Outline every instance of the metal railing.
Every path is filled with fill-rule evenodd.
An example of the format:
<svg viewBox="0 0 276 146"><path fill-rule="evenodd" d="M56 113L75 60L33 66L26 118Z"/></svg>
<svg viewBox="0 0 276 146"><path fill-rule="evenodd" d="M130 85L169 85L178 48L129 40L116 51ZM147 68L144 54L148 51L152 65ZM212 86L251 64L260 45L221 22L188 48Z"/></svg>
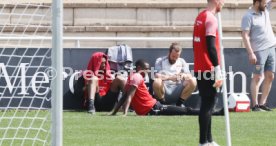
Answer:
<svg viewBox="0 0 276 146"><path fill-rule="evenodd" d="M81 44L81 41L192 41L193 38L191 37L63 37L63 40L66 41L75 41L76 43L76 48L80 48ZM24 41L31 40L49 40L53 39L49 36L50 37L15 37L11 36L9 37L5 37L1 36L0 39L0 41L7 40L13 41L20 40ZM234 40L242 40L242 38L240 37L224 37L221 39L225 41Z"/></svg>

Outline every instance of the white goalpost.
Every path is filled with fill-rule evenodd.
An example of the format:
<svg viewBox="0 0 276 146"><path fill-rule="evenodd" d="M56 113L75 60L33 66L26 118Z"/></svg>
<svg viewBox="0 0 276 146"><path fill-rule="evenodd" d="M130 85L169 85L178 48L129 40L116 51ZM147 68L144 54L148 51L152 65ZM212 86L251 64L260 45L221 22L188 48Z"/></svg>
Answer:
<svg viewBox="0 0 276 146"><path fill-rule="evenodd" d="M58 145L62 145L62 125L61 121L62 117L62 79L59 74L62 74L62 41L62 1L57 0L53 0L54 3L30 2L19 0L2 0L0 3L0 39L0 67L0 145ZM52 47L50 38L52 33L54 40ZM51 27L53 24L53 30Z"/></svg>
<svg viewBox="0 0 276 146"><path fill-rule="evenodd" d="M62 128L63 128L62 118L63 116L62 112L63 110L63 38L63 0L52 0L52 53L52 65L54 70L55 68L56 72L56 78L53 79L52 84L52 130L51 128L52 135L52 146L62 146L63 138L62 134L63 132Z"/></svg>
<svg viewBox="0 0 276 146"><path fill-rule="evenodd" d="M228 107L227 87L226 78L225 62L224 53L224 49L222 41L223 36L222 33L221 13L218 13L218 24L220 45L221 61L221 65L223 76L223 82L224 82L222 87L223 95L223 102L225 122L226 140L226 142L227 146L231 146L231 138L230 121Z"/></svg>

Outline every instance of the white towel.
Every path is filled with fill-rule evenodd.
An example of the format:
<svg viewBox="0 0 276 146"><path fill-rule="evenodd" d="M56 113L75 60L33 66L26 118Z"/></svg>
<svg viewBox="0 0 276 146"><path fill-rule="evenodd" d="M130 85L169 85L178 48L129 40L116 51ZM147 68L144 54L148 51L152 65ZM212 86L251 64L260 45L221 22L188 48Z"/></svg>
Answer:
<svg viewBox="0 0 276 146"><path fill-rule="evenodd" d="M121 44L123 45L119 45L108 48L108 54L107 54L109 58L109 61L120 63L123 63L127 61L132 62L133 62L132 51L131 47L127 46L129 45Z"/></svg>

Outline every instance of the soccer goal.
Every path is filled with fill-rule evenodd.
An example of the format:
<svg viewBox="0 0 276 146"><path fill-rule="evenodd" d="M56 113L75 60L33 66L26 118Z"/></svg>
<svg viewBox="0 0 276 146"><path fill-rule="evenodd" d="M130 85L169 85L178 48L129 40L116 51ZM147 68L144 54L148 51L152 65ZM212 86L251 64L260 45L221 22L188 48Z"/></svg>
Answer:
<svg viewBox="0 0 276 146"><path fill-rule="evenodd" d="M48 3L31 0L1 0L0 3L0 111L0 145L62 145L62 125L61 121L62 115L62 70L62 35L62 3L58 0L49 1ZM54 39L52 43L52 35Z"/></svg>

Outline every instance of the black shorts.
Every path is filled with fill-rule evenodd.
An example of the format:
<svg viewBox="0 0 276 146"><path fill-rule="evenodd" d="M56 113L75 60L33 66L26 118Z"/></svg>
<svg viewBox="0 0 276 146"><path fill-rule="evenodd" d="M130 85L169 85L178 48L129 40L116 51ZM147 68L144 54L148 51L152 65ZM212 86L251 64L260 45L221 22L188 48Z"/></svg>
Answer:
<svg viewBox="0 0 276 146"><path fill-rule="evenodd" d="M199 74L200 73L195 73L196 79L197 77L197 82L199 93L200 96L203 97L207 97L205 96L211 97L215 97L217 93L216 87L215 89L213 86L213 85L215 82L215 80L211 79L211 73L209 72L202 72ZM204 78L203 75L205 73L207 78Z"/></svg>
<svg viewBox="0 0 276 146"><path fill-rule="evenodd" d="M109 90L107 94L104 96L100 96L99 93L96 93L95 97L95 101L94 106L95 104L96 111L100 111L107 112L111 111L114 107L116 103L118 100L119 92L116 93Z"/></svg>

